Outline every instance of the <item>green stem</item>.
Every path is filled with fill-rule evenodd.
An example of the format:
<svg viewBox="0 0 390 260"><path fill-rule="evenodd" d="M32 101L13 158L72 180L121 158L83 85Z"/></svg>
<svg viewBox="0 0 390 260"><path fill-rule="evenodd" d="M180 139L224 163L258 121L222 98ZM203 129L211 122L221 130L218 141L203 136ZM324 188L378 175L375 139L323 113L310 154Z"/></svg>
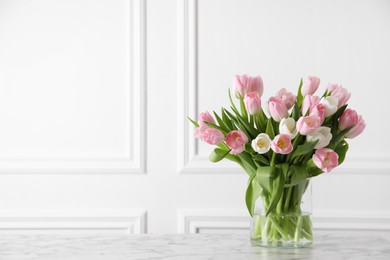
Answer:
<svg viewBox="0 0 390 260"><path fill-rule="evenodd" d="M259 214L256 218L255 223L253 230L252 237L255 238L259 237L260 234L260 237L262 233L261 230L262 222L262 218Z"/></svg>
<svg viewBox="0 0 390 260"><path fill-rule="evenodd" d="M301 229L302 223L302 216L299 216L298 219L296 226L294 237L295 242L298 242L300 238L301 234L302 227Z"/></svg>
<svg viewBox="0 0 390 260"><path fill-rule="evenodd" d="M297 135L294 139L293 144L293 151L295 151L298 145L298 140L300 139L301 135L298 131L298 134ZM288 154L287 159L286 157L286 162L290 162L291 157L292 153Z"/></svg>
<svg viewBox="0 0 390 260"><path fill-rule="evenodd" d="M274 152L273 151L270 163L270 166L275 166L276 158L276 153Z"/></svg>
<svg viewBox="0 0 390 260"><path fill-rule="evenodd" d="M269 219L271 222L273 226L280 234L285 240L288 240L288 235L285 231L285 230L282 229L277 222L277 220L276 222L272 216L270 216Z"/></svg>
<svg viewBox="0 0 390 260"><path fill-rule="evenodd" d="M287 211L290 205L290 200L293 187L289 187L288 189L287 187L287 195L285 201L284 209L287 213Z"/></svg>

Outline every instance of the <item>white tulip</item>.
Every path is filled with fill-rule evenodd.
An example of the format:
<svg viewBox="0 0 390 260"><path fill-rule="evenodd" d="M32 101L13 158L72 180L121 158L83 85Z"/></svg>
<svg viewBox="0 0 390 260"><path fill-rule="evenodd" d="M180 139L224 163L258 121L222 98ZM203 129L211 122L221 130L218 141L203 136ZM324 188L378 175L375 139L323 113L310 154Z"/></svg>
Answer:
<svg viewBox="0 0 390 260"><path fill-rule="evenodd" d="M338 99L334 97L330 96L328 96L320 101L320 103L324 105L326 109L326 117L333 115L337 110L338 108Z"/></svg>
<svg viewBox="0 0 390 260"><path fill-rule="evenodd" d="M271 141L270 137L266 134L265 133L261 133L254 139L252 141L251 145L252 147L257 153L262 154L267 153L270 149L270 145Z"/></svg>
<svg viewBox="0 0 390 260"><path fill-rule="evenodd" d="M290 117L288 118L283 118L280 122L279 126L279 130L280 134L287 134L289 135L291 139L295 138L298 132L296 128L296 123L294 119Z"/></svg>
<svg viewBox="0 0 390 260"><path fill-rule="evenodd" d="M316 149L320 149L326 147L330 142L332 138L331 129L328 127L319 127L311 133L306 136L306 140L309 142L313 142L319 140L314 148Z"/></svg>

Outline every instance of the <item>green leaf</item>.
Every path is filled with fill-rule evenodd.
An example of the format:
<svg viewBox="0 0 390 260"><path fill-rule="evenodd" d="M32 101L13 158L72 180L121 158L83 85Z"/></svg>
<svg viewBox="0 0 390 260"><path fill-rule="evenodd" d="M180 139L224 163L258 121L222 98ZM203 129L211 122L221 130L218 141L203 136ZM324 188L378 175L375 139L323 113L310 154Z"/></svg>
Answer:
<svg viewBox="0 0 390 260"><path fill-rule="evenodd" d="M251 125L249 124L248 119L244 119L238 112L234 111L233 111L236 115L236 117L239 122L245 129L249 135L250 138L253 139L257 136L257 132L255 128ZM242 128L241 130L243 130Z"/></svg>
<svg viewBox="0 0 390 260"><path fill-rule="evenodd" d="M339 156L338 160L338 164L341 165L345 159L347 151L348 151L349 147L348 143L344 140L338 144L335 150L335 151Z"/></svg>
<svg viewBox="0 0 390 260"><path fill-rule="evenodd" d="M220 117L214 110L213 112L218 123L221 128L226 132L230 132L231 130Z"/></svg>
<svg viewBox="0 0 390 260"><path fill-rule="evenodd" d="M262 164L262 166L269 166L270 164L269 160L263 155L261 154L257 154L253 156L252 155L253 160L258 162Z"/></svg>
<svg viewBox="0 0 390 260"><path fill-rule="evenodd" d="M272 118L268 120L267 123L266 129L266 133L270 138L271 140L274 139L275 135L275 132L273 128L273 124L272 121L273 119Z"/></svg>
<svg viewBox="0 0 390 260"><path fill-rule="evenodd" d="M228 127L230 129L235 130L237 129L226 114L224 108L221 109L222 119Z"/></svg>
<svg viewBox="0 0 390 260"><path fill-rule="evenodd" d="M303 97L301 92L302 84L303 86L303 81L301 78L300 84L298 90L297 96L297 100L296 102L298 106L298 108L302 108L301 107L303 101Z"/></svg>
<svg viewBox="0 0 390 260"><path fill-rule="evenodd" d="M219 148L215 148L211 154L210 154L209 158L211 162L218 162L222 160L224 158L229 154L231 150L229 150L227 151Z"/></svg>
<svg viewBox="0 0 390 260"><path fill-rule="evenodd" d="M266 208L266 216L268 216L276 207L283 194L283 191L285 183L285 176L283 173L281 168L276 167L273 169L275 169L274 173L275 175L272 181L271 182L272 188L270 204L269 205L267 210Z"/></svg>
<svg viewBox="0 0 390 260"><path fill-rule="evenodd" d="M267 167L258 167L256 173L257 180L259 184L262 188L264 192L264 193L269 194L271 193L271 176L273 176L275 171L275 167L269 166L265 166Z"/></svg>
<svg viewBox="0 0 390 260"><path fill-rule="evenodd" d="M302 166L291 165L290 168L290 175L289 173L290 179L289 181L286 185L285 183L285 187L289 187L294 186L300 183L305 180L309 177L308 174L306 167Z"/></svg>
<svg viewBox="0 0 390 260"><path fill-rule="evenodd" d="M316 144L318 143L318 140L317 140L313 142L305 142L304 144L300 145L299 144L293 153L291 157L293 159L298 156L305 155L312 153Z"/></svg>
<svg viewBox="0 0 390 260"><path fill-rule="evenodd" d="M229 87L228 91L229 99L233 108L237 111L237 109L232 99L230 89Z"/></svg>
<svg viewBox="0 0 390 260"><path fill-rule="evenodd" d="M292 119L293 117L295 121L299 121L298 120L302 115L301 111L298 106L297 103L298 102L296 102L293 108L293 110L291 115Z"/></svg>
<svg viewBox="0 0 390 260"><path fill-rule="evenodd" d="M236 155L241 159L241 160L244 166L245 169L246 167L247 172L250 171L250 175L255 174L257 169L257 167L252 158L247 152L243 152Z"/></svg>
<svg viewBox="0 0 390 260"><path fill-rule="evenodd" d="M195 127L199 127L199 124L195 121L189 117L187 117L190 121Z"/></svg>
<svg viewBox="0 0 390 260"><path fill-rule="evenodd" d="M247 137L251 137L251 136L245 127L241 122L241 121L238 120L238 117L235 116L227 110L225 109L226 114L229 116L232 121L236 124L238 128L244 132Z"/></svg>
<svg viewBox="0 0 390 260"><path fill-rule="evenodd" d="M246 192L246 205L249 212L252 217L253 217L254 213L255 202L260 195L261 193L261 187L257 181L255 177L256 177L256 174L253 174L250 178L248 182L248 186Z"/></svg>
<svg viewBox="0 0 390 260"><path fill-rule="evenodd" d="M241 114L244 120L245 119L247 122L248 118L248 114L244 103L243 97L240 96L240 104Z"/></svg>
<svg viewBox="0 0 390 260"><path fill-rule="evenodd" d="M250 154L256 153L255 152L252 147L250 143L246 143L244 148L246 152L247 152Z"/></svg>
<svg viewBox="0 0 390 260"><path fill-rule="evenodd" d="M334 137L335 137L338 130L338 120L341 116L347 107L347 103L346 105L340 107L336 112L336 113L331 116L330 115L331 128L331 132L333 136ZM327 121L326 119L325 121Z"/></svg>
<svg viewBox="0 0 390 260"><path fill-rule="evenodd" d="M258 128L259 132L263 133L264 132L265 132L268 119L268 118L264 112L264 111L262 108L259 113L256 116L258 122L257 122L259 126Z"/></svg>

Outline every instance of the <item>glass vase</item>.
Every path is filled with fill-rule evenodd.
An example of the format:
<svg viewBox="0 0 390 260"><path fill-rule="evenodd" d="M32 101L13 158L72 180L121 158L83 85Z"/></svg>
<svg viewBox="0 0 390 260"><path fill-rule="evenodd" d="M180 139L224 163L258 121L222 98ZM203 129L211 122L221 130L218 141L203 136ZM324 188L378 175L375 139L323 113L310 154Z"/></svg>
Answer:
<svg viewBox="0 0 390 260"><path fill-rule="evenodd" d="M251 218L251 226L250 230L251 242L252 246L279 247L303 247L311 245L313 241L311 213L312 215L312 193L310 180L308 179L293 186L283 187L283 193L275 209L266 214L271 195L262 194L256 201L253 218Z"/></svg>

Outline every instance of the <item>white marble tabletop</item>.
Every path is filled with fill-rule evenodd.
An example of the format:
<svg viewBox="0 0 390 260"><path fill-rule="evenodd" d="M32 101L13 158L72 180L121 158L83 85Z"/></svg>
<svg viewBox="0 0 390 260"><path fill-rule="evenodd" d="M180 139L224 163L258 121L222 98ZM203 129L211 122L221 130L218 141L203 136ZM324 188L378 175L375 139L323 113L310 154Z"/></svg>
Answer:
<svg viewBox="0 0 390 260"><path fill-rule="evenodd" d="M181 234L161 235L51 235L0 235L0 260L18 260L33 259L46 260L50 259L73 260L97 260L108 259L112 260L133 259L223 259L276 259L280 260L289 259L305 260L310 259L328 259L332 260L345 259L359 260L364 259L390 259L390 238L389 233L347 232L323 232L315 237L315 242L311 247L296 249L280 249L256 247L251 247L248 235L234 234L199 234L185 235Z"/></svg>

